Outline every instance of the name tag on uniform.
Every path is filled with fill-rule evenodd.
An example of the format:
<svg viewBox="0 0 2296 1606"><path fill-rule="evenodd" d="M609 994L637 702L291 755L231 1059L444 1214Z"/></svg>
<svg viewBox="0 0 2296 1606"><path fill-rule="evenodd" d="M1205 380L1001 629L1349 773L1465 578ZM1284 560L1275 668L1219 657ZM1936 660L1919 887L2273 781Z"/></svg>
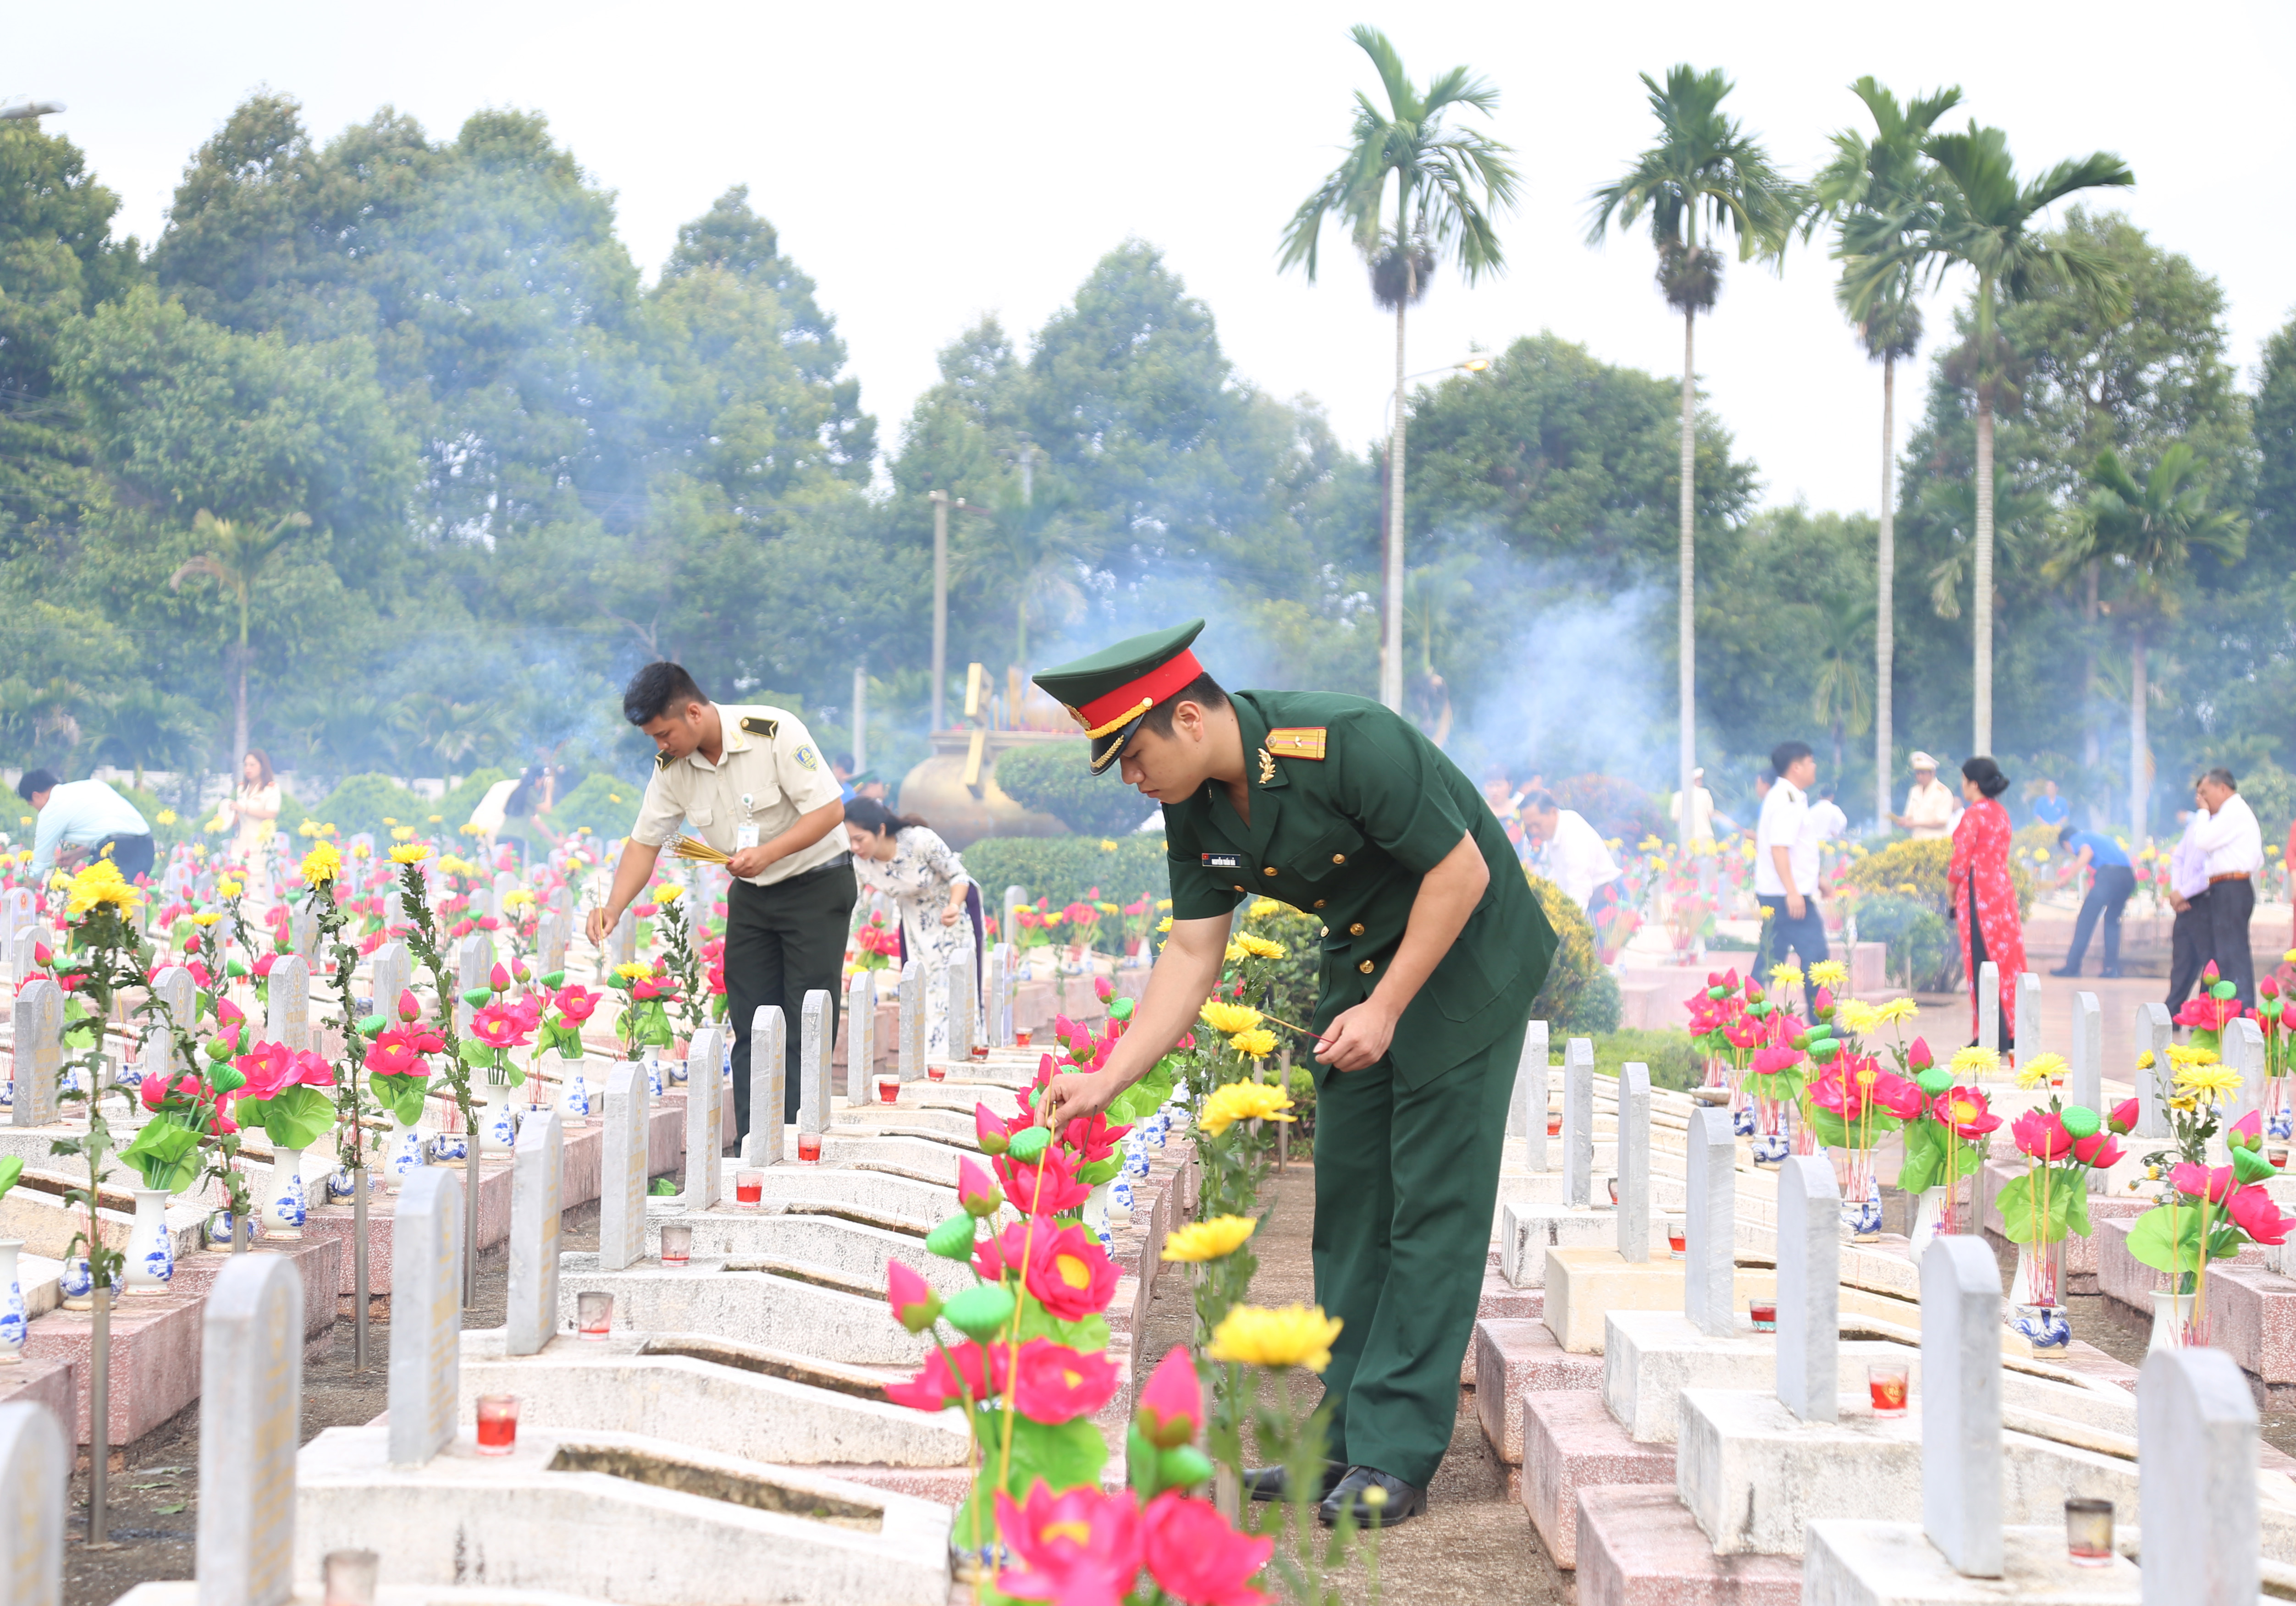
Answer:
<svg viewBox="0 0 2296 1606"><path fill-rule="evenodd" d="M1204 853L1201 856L1202 867L1217 869L1235 869L1241 867L1241 856L1234 854L1222 854Z"/></svg>
<svg viewBox="0 0 2296 1606"><path fill-rule="evenodd" d="M758 847L759 828L753 821L738 825L736 832L736 851Z"/></svg>

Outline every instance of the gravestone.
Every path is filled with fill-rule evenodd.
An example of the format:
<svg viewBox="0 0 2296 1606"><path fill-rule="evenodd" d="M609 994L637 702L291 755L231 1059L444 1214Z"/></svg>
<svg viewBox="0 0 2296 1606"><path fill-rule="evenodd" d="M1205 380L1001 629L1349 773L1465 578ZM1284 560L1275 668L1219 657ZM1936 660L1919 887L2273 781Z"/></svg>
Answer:
<svg viewBox="0 0 2296 1606"><path fill-rule="evenodd" d="M45 1405L19 1401L0 1405L0 1510L6 1513L0 1524L0 1598L12 1606L62 1606L66 1504L71 1464L57 1418Z"/></svg>
<svg viewBox="0 0 2296 1606"><path fill-rule="evenodd" d="M1736 1150L1732 1115L1727 1110L1700 1105L1691 1111L1687 1135L1685 1201L1685 1316L1702 1332L1717 1337L1731 1337L1734 1330L1734 1168Z"/></svg>
<svg viewBox="0 0 2296 1606"><path fill-rule="evenodd" d="M2221 1037L2220 1058L2242 1077L2242 1086L2234 1091L2224 1116L2226 1127L2261 1108L2265 1085L2265 1042L2259 1022L2243 1016L2228 1022Z"/></svg>
<svg viewBox="0 0 2296 1606"><path fill-rule="evenodd" d="M2072 1002L2071 1028L2066 1057L2068 1061L2068 1095L2070 1102L2102 1113L2103 1110L2101 1004L2095 993L2077 990Z"/></svg>
<svg viewBox="0 0 2296 1606"><path fill-rule="evenodd" d="M1921 1423L1923 1528L1926 1536L1959 1574L1973 1577L2001 1577L2005 1551L2002 1520L2001 1274L1989 1244L1977 1235L1939 1235L1924 1252L1921 1266Z"/></svg>
<svg viewBox="0 0 2296 1606"><path fill-rule="evenodd" d="M1619 1086L1615 1176L1619 1191L1616 1203L1618 1246L1621 1259L1630 1263L1646 1262L1649 1258L1651 1190L1650 1132L1651 1095L1647 1066L1631 1061L1622 1066Z"/></svg>
<svg viewBox="0 0 2296 1606"><path fill-rule="evenodd" d="M410 989L413 975L411 955L405 941L394 939L384 942L375 952L371 962L370 981L373 1010L387 1016L394 1024L398 1020L398 1005L401 994Z"/></svg>
<svg viewBox="0 0 2296 1606"><path fill-rule="evenodd" d="M2038 975L2030 971L2021 971L2015 980L2015 1019L2013 1033L2015 1063L2021 1068L2045 1051L2041 1021L2041 981Z"/></svg>
<svg viewBox="0 0 2296 1606"><path fill-rule="evenodd" d="M229 1257L208 1295L202 1323L196 1569L201 1606L279 1606L291 1598L304 1335L304 1290L294 1264L280 1255L246 1254Z"/></svg>
<svg viewBox="0 0 2296 1606"><path fill-rule="evenodd" d="M1591 1200L1595 1118L1591 1039L1573 1037L1566 1045L1563 1083L1563 1131L1566 1204L1577 1208L1587 1208Z"/></svg>
<svg viewBox="0 0 2296 1606"><path fill-rule="evenodd" d="M983 1045L992 1048L1010 1045L1009 1024L1005 1019L1008 958L1004 944L999 943L989 946L986 957L982 987Z"/></svg>
<svg viewBox="0 0 2296 1606"><path fill-rule="evenodd" d="M311 1048L309 1020L310 964L301 955L291 954L276 958L268 979L266 1027L266 1038L295 1051Z"/></svg>
<svg viewBox="0 0 2296 1606"><path fill-rule="evenodd" d="M2155 1349L2145 1358L2137 1386L2139 1504L2143 1513L2142 1599L2145 1606L2246 1606L2259 1600L2260 1524L2257 1467L2260 1424L2251 1392L2237 1364L2222 1349L2192 1347Z"/></svg>
<svg viewBox="0 0 2296 1606"><path fill-rule="evenodd" d="M474 931L455 945L455 984L458 995L454 1011L457 1032L467 1034L477 1008L459 996L462 993L488 987L496 955L490 934Z"/></svg>
<svg viewBox="0 0 2296 1606"><path fill-rule="evenodd" d="M627 908L608 937L605 967L608 971L635 961L636 942L636 919L633 908Z"/></svg>
<svg viewBox="0 0 2296 1606"><path fill-rule="evenodd" d="M1779 1168L1776 1209L1776 1389L1779 1399L1801 1421L1828 1422L1837 1421L1841 1192L1830 1159L1815 1154L1786 1157Z"/></svg>
<svg viewBox="0 0 2296 1606"><path fill-rule="evenodd" d="M787 1075L785 1016L779 1006L760 1006L754 1012L751 1028L750 1113L750 1130L744 1141L742 1162L749 1167L770 1167L783 1159Z"/></svg>
<svg viewBox="0 0 2296 1606"><path fill-rule="evenodd" d="M30 942L19 937L37 921L37 900L29 888L16 887L0 894L0 938L4 938L11 979L20 979L31 967Z"/></svg>
<svg viewBox="0 0 2296 1606"><path fill-rule="evenodd" d="M165 1020L168 1018L188 1030L196 1023L197 986L187 968L173 964L160 971L152 979L152 993L154 1001L166 1005L167 1018L155 1012L149 1017L139 1054L140 1068L148 1075L166 1065L172 1075L192 1069L190 1060L179 1051Z"/></svg>
<svg viewBox="0 0 2296 1606"><path fill-rule="evenodd" d="M2151 1067L2137 1066L2132 1072L2139 1105L2138 1121L2132 1135L2141 1138L2165 1138L2170 1135L2165 1096L2171 1073L2169 1050L2174 1028L2165 1004L2156 1001L2141 1004L2136 1009L2134 1033L2136 1052L2139 1059L2150 1053Z"/></svg>
<svg viewBox="0 0 2296 1606"><path fill-rule="evenodd" d="M60 1037L63 1021L63 993L54 981L42 977L29 983L16 994L12 1006L12 1059L14 1085L11 1110L12 1124L20 1127L44 1126L60 1118L58 1079L62 1070L63 1052Z"/></svg>
<svg viewBox="0 0 2296 1606"><path fill-rule="evenodd" d="M381 914L386 936L406 927L407 922L405 915L403 889L397 884L385 889L381 897Z"/></svg>
<svg viewBox="0 0 2296 1606"><path fill-rule="evenodd" d="M847 1094L849 1104L858 1106L872 1100L875 1054L874 1030L875 1024L874 971L857 971L849 978L847 1004L842 1017L846 1035Z"/></svg>
<svg viewBox="0 0 2296 1606"><path fill-rule="evenodd" d="M923 1077L927 1039L926 1025L925 972L922 960L914 958L903 965L898 984L898 1064L899 1079L906 1083Z"/></svg>
<svg viewBox="0 0 2296 1606"><path fill-rule="evenodd" d="M319 934L316 911L308 903L296 909L291 918L289 928L289 952L308 962L316 956Z"/></svg>
<svg viewBox="0 0 2296 1606"><path fill-rule="evenodd" d="M1978 1045L1999 1053L2005 1046L1999 1041L2000 1014L1998 1005L2001 996L1998 965L1988 959L1980 966L1975 995L1978 1006Z"/></svg>
<svg viewBox="0 0 2296 1606"><path fill-rule="evenodd" d="M1544 1172L1548 1167L1546 1118L1550 1092L1548 1023L1542 1019L1528 1021L1511 1102L1510 1131L1525 1140L1529 1169Z"/></svg>
<svg viewBox="0 0 2296 1606"><path fill-rule="evenodd" d="M551 975L562 971L572 930L570 915L554 906L542 914L537 922L537 975Z"/></svg>
<svg viewBox="0 0 2296 1606"><path fill-rule="evenodd" d="M606 1077L602 1156L599 1264L602 1271L619 1271L644 1257L650 1123L649 1084L643 1064L625 1061L614 1062Z"/></svg>
<svg viewBox="0 0 2296 1606"><path fill-rule="evenodd" d="M491 912L499 919L504 917L504 898L518 887L518 878L512 872L503 870L497 872L493 878L491 890L493 899Z"/></svg>
<svg viewBox="0 0 2296 1606"><path fill-rule="evenodd" d="M521 1122L514 1147L507 1291L506 1349L512 1356L538 1354L553 1338L557 1323L563 1142L562 1125L556 1110Z"/></svg>
<svg viewBox="0 0 2296 1606"><path fill-rule="evenodd" d="M388 1375L389 1459L392 1465L408 1467L425 1464L455 1436L462 1314L462 1187L453 1170L430 1166L412 1172L401 1185L394 1214L393 1291Z"/></svg>
<svg viewBox="0 0 2296 1606"><path fill-rule="evenodd" d="M1017 947L1021 928L1017 917L1017 911L1028 903L1028 895L1025 889L1018 885L1008 885L1003 893L1000 934Z"/></svg>
<svg viewBox="0 0 2296 1606"><path fill-rule="evenodd" d="M824 1130L831 1109L830 1045L828 1041L830 995L820 988L807 991L801 1007L800 1055L800 1105L797 1126L800 1134L819 1134Z"/></svg>
<svg viewBox="0 0 2296 1606"><path fill-rule="evenodd" d="M969 1059L975 1035L977 1002L975 996L974 951L967 943L944 969L944 993L947 1021L946 1058L953 1063Z"/></svg>
<svg viewBox="0 0 2296 1606"><path fill-rule="evenodd" d="M698 1030L691 1040L687 1059L686 1146L684 1196L686 1209L698 1210L712 1208L722 1197L725 1034L713 1025Z"/></svg>

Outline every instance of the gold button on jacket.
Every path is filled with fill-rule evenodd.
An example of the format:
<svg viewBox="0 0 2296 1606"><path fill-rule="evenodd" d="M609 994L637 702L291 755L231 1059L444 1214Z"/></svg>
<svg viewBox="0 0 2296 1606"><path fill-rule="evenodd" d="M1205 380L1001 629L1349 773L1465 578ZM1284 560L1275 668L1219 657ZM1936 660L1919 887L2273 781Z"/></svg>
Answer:
<svg viewBox="0 0 2296 1606"><path fill-rule="evenodd" d="M1360 963L1357 968L1362 973L1370 974L1374 969L1374 962L1367 959Z"/></svg>
<svg viewBox="0 0 2296 1606"><path fill-rule="evenodd" d="M1365 934L1365 927L1361 922L1351 923L1349 929L1351 935L1359 936Z"/></svg>

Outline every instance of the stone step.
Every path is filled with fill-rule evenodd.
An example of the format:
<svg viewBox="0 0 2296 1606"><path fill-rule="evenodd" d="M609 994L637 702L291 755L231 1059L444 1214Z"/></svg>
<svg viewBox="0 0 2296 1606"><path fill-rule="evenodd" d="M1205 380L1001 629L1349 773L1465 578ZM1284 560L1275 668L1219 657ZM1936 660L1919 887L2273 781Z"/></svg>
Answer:
<svg viewBox="0 0 2296 1606"><path fill-rule="evenodd" d="M1737 1554L1718 1557L1672 1487L1652 1485L1595 1485L1578 1490L1576 1606L1799 1606L1802 1594L1802 1565L1792 1557Z"/></svg>
<svg viewBox="0 0 2296 1606"><path fill-rule="evenodd" d="M1598 1485L1675 1485L1676 1456L1672 1446L1637 1444L1611 1416L1600 1393L1587 1390L1525 1390L1522 1398L1524 1442L1518 1495L1555 1566L1567 1569L1578 1567L1578 1491Z"/></svg>
<svg viewBox="0 0 2296 1606"><path fill-rule="evenodd" d="M1526 1393L1555 1390L1599 1391L1603 1379L1602 1357L1565 1353L1541 1319L1516 1317L1478 1319L1471 1348L1475 1356L1477 1412L1485 1436L1504 1464L1514 1469L1522 1465L1524 1437L1523 1399Z"/></svg>
<svg viewBox="0 0 2296 1606"><path fill-rule="evenodd" d="M882 1295L856 1292L850 1279L835 1271L812 1274L731 1269L724 1259L697 1259L685 1268L663 1268L658 1261L644 1261L618 1272L600 1272L594 1254L562 1254L559 1281L560 1325L573 1326L578 1292L594 1291L613 1295L616 1325L644 1332L669 1332L704 1333L774 1349L856 1363L915 1367L922 1363L928 1345L893 1322Z"/></svg>
<svg viewBox="0 0 2296 1606"><path fill-rule="evenodd" d="M800 1263L837 1274L861 1291L875 1296L884 1293L889 1263L898 1259L920 1274L946 1298L973 1286L975 1279L967 1266L931 1254L921 1233L892 1231L827 1215L807 1213L764 1214L721 1206L711 1210L647 1217L646 1257L658 1260L661 1227L674 1223L693 1228L692 1255L698 1258L739 1263L763 1259Z"/></svg>

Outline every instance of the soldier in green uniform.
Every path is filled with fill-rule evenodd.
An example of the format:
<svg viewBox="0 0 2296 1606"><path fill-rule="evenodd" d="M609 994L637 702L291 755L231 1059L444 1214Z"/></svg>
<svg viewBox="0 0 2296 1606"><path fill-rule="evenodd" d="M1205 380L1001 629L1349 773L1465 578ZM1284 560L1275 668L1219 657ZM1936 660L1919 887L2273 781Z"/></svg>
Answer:
<svg viewBox="0 0 2296 1606"><path fill-rule="evenodd" d="M1507 1110L1525 1025L1556 945L1502 828L1471 780L1416 727L1375 702L1327 692L1223 692L1190 651L1202 620L1130 640L1034 678L1086 726L1095 773L1111 766L1164 810L1173 905L1172 930L1133 1022L1103 1070L1056 1077L1049 1110L1053 1126L1103 1110L1193 1026L1221 971L1234 908L1247 897L1271 896L1316 915L1324 927L1313 1071L1318 1087L1313 1259L1318 1303L1344 1323L1323 1380L1333 1408L1321 1515L1394 1523L1415 1515L1453 1432L1459 1375L1485 1270ZM1288 1498L1280 1468L1248 1478L1257 1498Z"/></svg>

